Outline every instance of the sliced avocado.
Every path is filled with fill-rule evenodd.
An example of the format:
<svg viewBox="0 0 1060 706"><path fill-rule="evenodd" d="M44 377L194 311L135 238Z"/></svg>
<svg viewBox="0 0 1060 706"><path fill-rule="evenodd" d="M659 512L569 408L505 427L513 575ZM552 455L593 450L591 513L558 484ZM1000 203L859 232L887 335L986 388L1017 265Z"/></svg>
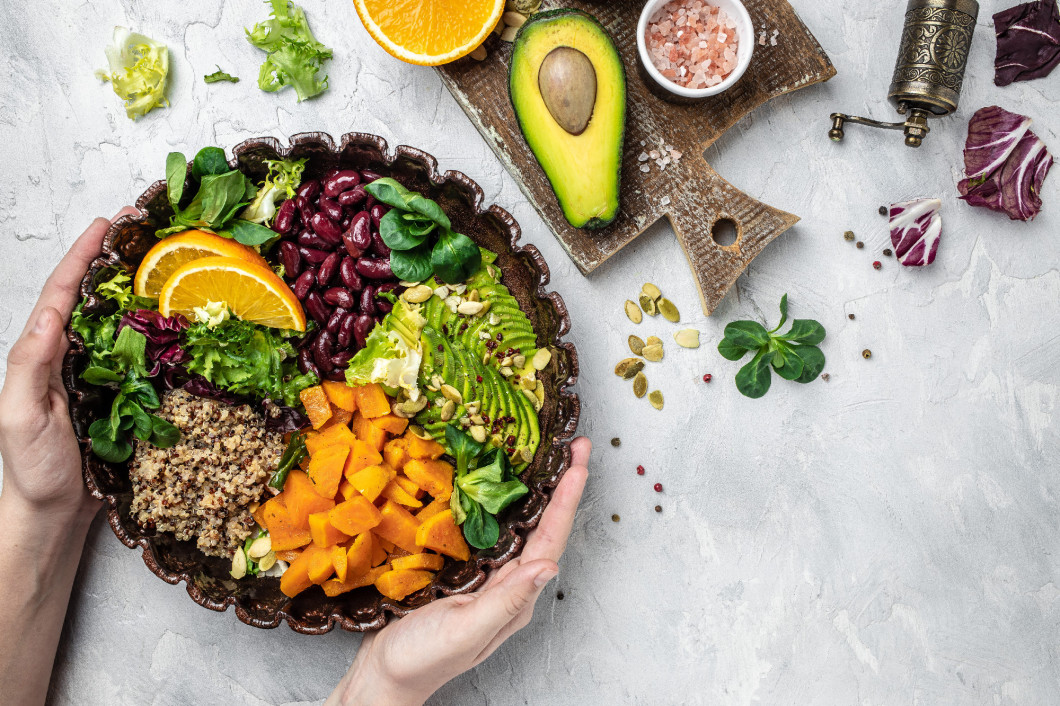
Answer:
<svg viewBox="0 0 1060 706"><path fill-rule="evenodd" d="M614 220L619 210L619 192L626 109L626 83L622 59L606 30L589 14L572 8L536 13L520 29L514 41L509 74L510 99L522 133L549 180L568 223L579 228L602 228Z"/></svg>

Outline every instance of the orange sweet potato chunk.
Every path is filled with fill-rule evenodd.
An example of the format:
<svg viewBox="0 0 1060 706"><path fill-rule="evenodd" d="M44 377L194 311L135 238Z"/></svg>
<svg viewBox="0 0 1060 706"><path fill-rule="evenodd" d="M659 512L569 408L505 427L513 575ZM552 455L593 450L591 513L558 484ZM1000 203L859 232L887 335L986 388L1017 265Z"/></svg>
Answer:
<svg viewBox="0 0 1060 706"><path fill-rule="evenodd" d="M403 471L416 485L423 489L434 498L449 498L453 491L453 467L445 461L425 459L412 459L404 466Z"/></svg>
<svg viewBox="0 0 1060 706"><path fill-rule="evenodd" d="M306 413L314 429L319 429L329 420L332 415L332 411L330 403L326 394L321 386L317 385L303 389L299 394L300 399L306 410Z"/></svg>
<svg viewBox="0 0 1060 706"><path fill-rule="evenodd" d="M356 438L350 429L342 425L330 425L321 431L307 433L306 446L309 453L312 456L325 447L342 444L353 447L352 446Z"/></svg>
<svg viewBox="0 0 1060 706"><path fill-rule="evenodd" d="M351 451L349 447L342 445L335 445L322 449L312 456L308 473L309 478L313 482L316 492L324 498L334 498L338 491L339 483L343 476L343 471L347 458Z"/></svg>
<svg viewBox="0 0 1060 706"><path fill-rule="evenodd" d="M435 460L441 457L445 451L443 447L435 441L422 439L412 434L408 434L404 437L407 441L407 451L410 457L414 459L428 459Z"/></svg>
<svg viewBox="0 0 1060 706"><path fill-rule="evenodd" d="M330 523L348 536L354 536L368 531L379 525L382 520L381 512L372 503L363 496L355 495L355 496L335 506L328 514Z"/></svg>
<svg viewBox="0 0 1060 706"><path fill-rule="evenodd" d="M385 445L383 451L383 456L386 462L395 469L401 469L410 457L407 452L407 439L403 437L389 441Z"/></svg>
<svg viewBox="0 0 1060 706"><path fill-rule="evenodd" d="M349 535L334 527L329 520L329 512L312 513L309 517L309 523L313 544L320 547L328 547L345 542L349 539Z"/></svg>
<svg viewBox="0 0 1060 706"><path fill-rule="evenodd" d="M384 431L392 436L397 436L403 434L409 425L409 420L398 417L392 414L388 414L383 416L372 419L372 423Z"/></svg>
<svg viewBox="0 0 1060 706"><path fill-rule="evenodd" d="M315 584L320 584L329 578L334 574L334 564L332 558L333 555L332 548L323 548L312 545L304 551L303 556L308 556L308 566L307 571L310 581Z"/></svg>
<svg viewBox="0 0 1060 706"><path fill-rule="evenodd" d="M344 473L348 479L354 474L366 467L379 464L383 461L379 451L362 440L356 439L352 442L350 453L346 461L344 469Z"/></svg>
<svg viewBox="0 0 1060 706"><path fill-rule="evenodd" d="M459 527L455 524L451 512L440 512L422 523L417 532L415 540L419 547L427 548L446 555L458 560L465 561L470 558L470 550Z"/></svg>
<svg viewBox="0 0 1060 706"><path fill-rule="evenodd" d="M291 562L288 568L281 577L280 588L285 595L292 598L308 588L314 583L309 577L309 569L310 561L315 553L311 546Z"/></svg>
<svg viewBox="0 0 1060 706"><path fill-rule="evenodd" d="M278 559L286 562L289 564L295 561L302 552L300 549L282 550L274 550Z"/></svg>
<svg viewBox="0 0 1060 706"><path fill-rule="evenodd" d="M391 563L392 569L397 570L405 569L414 570L426 570L437 571L442 569L444 565L444 557L438 554L422 553L418 553L402 557L394 558Z"/></svg>
<svg viewBox="0 0 1060 706"><path fill-rule="evenodd" d="M330 548L330 555L336 579L343 583L348 577L347 547L335 545Z"/></svg>
<svg viewBox="0 0 1060 706"><path fill-rule="evenodd" d="M346 477L353 488L371 502L375 502L382 492L396 475L396 471L387 465L373 465L362 469Z"/></svg>
<svg viewBox="0 0 1060 706"><path fill-rule="evenodd" d="M303 527L292 517L281 496L276 496L265 503L263 513L263 525L269 532L274 550L279 551L299 548L309 543L311 536L309 530Z"/></svg>
<svg viewBox="0 0 1060 706"><path fill-rule="evenodd" d="M421 523L442 511L450 511L450 498L435 498L431 503L425 506L415 514L417 518Z"/></svg>
<svg viewBox="0 0 1060 706"><path fill-rule="evenodd" d="M375 425L372 420L368 419L358 411L354 416L351 423L351 428L354 434L359 438L377 451L382 451L387 440L386 432L380 427Z"/></svg>
<svg viewBox="0 0 1060 706"><path fill-rule="evenodd" d="M366 418L374 418L389 414L391 410L390 404L385 392L379 384L372 383L361 387L353 388L357 404L357 408Z"/></svg>
<svg viewBox="0 0 1060 706"><path fill-rule="evenodd" d="M373 535L369 531L356 536L347 549L347 578L359 577L369 570L373 554Z"/></svg>
<svg viewBox="0 0 1060 706"><path fill-rule="evenodd" d="M424 504L411 494L399 483L400 477L395 477L382 491L381 496L404 506L411 508L420 508Z"/></svg>
<svg viewBox="0 0 1060 706"><path fill-rule="evenodd" d="M325 582L322 586L325 593L331 597L337 596L355 589L366 586L372 585L378 577L390 570L389 565L385 565L370 569L362 575L354 579L349 579L349 574L347 582L341 582L334 579Z"/></svg>
<svg viewBox="0 0 1060 706"><path fill-rule="evenodd" d="M371 566L375 567L386 563L389 553L385 545L393 548L392 544L372 533L373 540L372 543Z"/></svg>
<svg viewBox="0 0 1060 706"><path fill-rule="evenodd" d="M299 527L309 531L308 516L314 513L324 512L334 507L334 500L322 497L317 491L315 486L306 473L300 470L292 470L289 474L284 487L284 491L277 497L283 499L292 520Z"/></svg>
<svg viewBox="0 0 1060 706"><path fill-rule="evenodd" d="M323 389L331 404L346 411L351 413L357 410L355 390L343 382L333 381L324 381L322 384Z"/></svg>
<svg viewBox="0 0 1060 706"><path fill-rule="evenodd" d="M382 521L372 530L376 535L389 541L398 547L410 553L418 553L421 549L416 542L416 534L421 523L413 516L405 508L391 500L387 500L380 510Z"/></svg>
<svg viewBox="0 0 1060 706"><path fill-rule="evenodd" d="M352 420L354 413L348 411L340 407L332 405L332 416L321 429L324 430L334 425L348 426Z"/></svg>
<svg viewBox="0 0 1060 706"><path fill-rule="evenodd" d="M422 589L429 585L433 579L433 574L427 571L411 570L392 570L382 574L374 582L377 589L385 596L394 600L401 600L410 594Z"/></svg>
<svg viewBox="0 0 1060 706"><path fill-rule="evenodd" d="M354 486L347 479L343 478L340 482L338 492L342 499L348 499L358 492Z"/></svg>

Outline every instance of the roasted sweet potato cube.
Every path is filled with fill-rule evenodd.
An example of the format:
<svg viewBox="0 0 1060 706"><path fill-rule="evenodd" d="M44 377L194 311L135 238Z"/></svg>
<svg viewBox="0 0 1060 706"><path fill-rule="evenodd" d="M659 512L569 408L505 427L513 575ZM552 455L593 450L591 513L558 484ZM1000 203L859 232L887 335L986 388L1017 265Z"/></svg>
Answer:
<svg viewBox="0 0 1060 706"><path fill-rule="evenodd" d="M347 578L358 577L366 573L371 566L371 562L373 551L373 535L369 531L356 536L347 549Z"/></svg>
<svg viewBox="0 0 1060 706"><path fill-rule="evenodd" d="M373 421L365 417L358 411L354 416L351 423L351 428L354 434L359 438L377 451L381 452L387 440L386 432L380 427L374 424Z"/></svg>
<svg viewBox="0 0 1060 706"><path fill-rule="evenodd" d="M347 427L340 425L331 425L319 432L313 432L307 433L306 444L307 449L310 455L314 455L320 450L328 446L343 444L351 447L356 439L352 431Z"/></svg>
<svg viewBox="0 0 1060 706"><path fill-rule="evenodd" d="M329 522L329 512L322 512L309 515L310 531L314 545L321 547L327 547L346 542L350 536L336 528Z"/></svg>
<svg viewBox="0 0 1060 706"><path fill-rule="evenodd" d="M405 436L407 443L407 451L410 457L414 459L428 459L435 460L441 457L445 451L443 447L435 441L422 439L410 433Z"/></svg>
<svg viewBox="0 0 1060 706"><path fill-rule="evenodd" d="M371 565L375 567L383 564L387 561L389 553L385 545L393 548L393 545L372 532L372 544Z"/></svg>
<svg viewBox="0 0 1060 706"><path fill-rule="evenodd" d="M392 570L380 575L374 583L377 589L385 596L394 600L401 600L410 594L422 589L429 585L433 579L434 575L426 571L403 569L405 570Z"/></svg>
<svg viewBox="0 0 1060 706"><path fill-rule="evenodd" d="M335 571L333 557L333 547L325 548L312 545L303 553L309 555L308 575L313 584L321 584L333 575Z"/></svg>
<svg viewBox="0 0 1060 706"><path fill-rule="evenodd" d="M354 489L370 501L375 502L385 487L396 477L396 471L387 465L373 465L362 469L351 475L347 476L348 481Z"/></svg>
<svg viewBox="0 0 1060 706"><path fill-rule="evenodd" d="M404 465L403 471L408 478L434 498L448 498L453 492L453 466L443 461L426 459L413 459Z"/></svg>
<svg viewBox="0 0 1060 706"><path fill-rule="evenodd" d="M395 479L399 486L409 494L418 500L425 496L425 491L416 483L406 475L398 474Z"/></svg>
<svg viewBox="0 0 1060 706"><path fill-rule="evenodd" d="M356 411L356 396L352 387L348 386L345 382L331 381L324 381L322 384L323 389L332 405L351 413Z"/></svg>
<svg viewBox="0 0 1060 706"><path fill-rule="evenodd" d="M332 411L330 403L326 394L321 386L317 385L303 389L299 394L300 399L306 410L306 413L314 429L319 429L332 417Z"/></svg>
<svg viewBox="0 0 1060 706"><path fill-rule="evenodd" d="M389 414L371 419L373 423L388 434L392 436L398 436L404 433L409 424L409 420L397 416L392 414Z"/></svg>
<svg viewBox="0 0 1060 706"><path fill-rule="evenodd" d="M354 474L364 468L374 465L378 465L383 461L379 451L362 440L356 439L351 443L351 449L344 468L344 473L348 479Z"/></svg>
<svg viewBox="0 0 1060 706"><path fill-rule="evenodd" d="M353 388L358 410L367 418L374 418L389 414L391 410L390 404L384 389L378 384L373 383L361 387Z"/></svg>
<svg viewBox="0 0 1060 706"><path fill-rule="evenodd" d="M349 426L352 420L354 413L348 411L332 404L332 416L324 425L320 430L325 430L331 426L336 425Z"/></svg>
<svg viewBox="0 0 1060 706"><path fill-rule="evenodd" d="M302 552L300 549L280 550L274 550L278 559L289 564L296 560Z"/></svg>
<svg viewBox="0 0 1060 706"><path fill-rule="evenodd" d="M348 576L347 548L340 545L335 545L330 548L332 562L336 579L341 582L346 580Z"/></svg>
<svg viewBox="0 0 1060 706"><path fill-rule="evenodd" d="M340 482L339 487L338 494L343 499L348 499L358 492L354 486L347 479L343 478ZM337 496L336 500L341 502Z"/></svg>
<svg viewBox="0 0 1060 706"><path fill-rule="evenodd" d="M410 457L407 451L407 439L403 437L391 440L384 445L383 456L386 462L395 469L401 469Z"/></svg>
<svg viewBox="0 0 1060 706"><path fill-rule="evenodd" d="M255 520L261 527L265 527L264 518L264 510L266 503L262 502L251 512L252 516Z"/></svg>
<svg viewBox="0 0 1060 706"><path fill-rule="evenodd" d="M395 477L382 491L381 496L407 507L412 508L418 508L422 507L423 503L406 491L404 487L398 482L400 477Z"/></svg>
<svg viewBox="0 0 1060 706"><path fill-rule="evenodd" d="M310 547L293 560L281 577L280 586L282 592L287 596L292 598L308 588L313 584L309 576L310 561L315 554L314 548Z"/></svg>
<svg viewBox="0 0 1060 706"><path fill-rule="evenodd" d="M420 525L415 538L417 545L446 555L458 560L465 561L470 558L470 550L464 539L461 529L456 525L451 512L440 512L426 520Z"/></svg>
<svg viewBox="0 0 1060 706"><path fill-rule="evenodd" d="M440 512L446 511L450 511L450 498L435 498L431 503L425 506L415 514L417 518L421 523Z"/></svg>
<svg viewBox="0 0 1060 706"><path fill-rule="evenodd" d="M327 596L333 597L361 587L372 585L379 576L390 570L389 565L385 564L378 567L370 569L367 572L355 579L350 579L346 582L341 582L334 579L325 582L322 587Z"/></svg>
<svg viewBox="0 0 1060 706"><path fill-rule="evenodd" d="M391 500L387 500L380 510L382 521L372 530L376 535L389 541L398 547L410 553L417 553L422 550L416 543L416 533L420 525L419 521L405 508Z"/></svg>
<svg viewBox="0 0 1060 706"><path fill-rule="evenodd" d="M292 518L289 510L285 505L281 495L270 499L263 507L263 525L269 532L274 550L280 551L298 548L308 544L311 539L310 530L301 526L299 522Z"/></svg>
<svg viewBox="0 0 1060 706"><path fill-rule="evenodd" d="M289 474L285 484L284 491L276 498L282 498L290 514L291 519L299 527L309 531L308 518L310 514L327 511L334 507L334 500L322 497L317 491L315 486L306 473L300 470L292 470Z"/></svg>
<svg viewBox="0 0 1060 706"><path fill-rule="evenodd" d="M444 565L444 557L438 554L426 553L411 554L403 557L394 558L391 562L392 569L397 570L421 570L438 571L442 569Z"/></svg>
<svg viewBox="0 0 1060 706"><path fill-rule="evenodd" d="M355 495L355 496L335 506L328 514L330 523L335 527L349 536L354 536L368 531L379 525L382 519L381 512L372 503L363 496Z"/></svg>
<svg viewBox="0 0 1060 706"><path fill-rule="evenodd" d="M323 497L333 499L338 491L339 483L343 476L344 467L348 456L351 452L351 448L343 444L325 447L312 456L308 473L309 478L313 482L316 492Z"/></svg>

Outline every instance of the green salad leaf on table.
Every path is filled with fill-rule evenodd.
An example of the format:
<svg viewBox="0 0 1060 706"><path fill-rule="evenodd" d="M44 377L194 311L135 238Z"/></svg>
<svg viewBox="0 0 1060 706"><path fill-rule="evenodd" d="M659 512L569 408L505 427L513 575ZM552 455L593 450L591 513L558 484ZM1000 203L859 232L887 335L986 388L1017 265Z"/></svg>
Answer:
<svg viewBox="0 0 1060 706"><path fill-rule="evenodd" d="M169 106L165 95L169 66L169 54L166 45L117 25L114 29L111 44L105 48L109 72L96 71L97 78L110 82L116 95L123 100L127 115L132 121L142 117L155 108Z"/></svg>
<svg viewBox="0 0 1060 706"><path fill-rule="evenodd" d="M332 58L332 50L316 40L310 29L304 10L287 0L268 0L271 7L271 18L256 24L246 32L248 42L267 53L266 59L260 68L258 82L259 88L267 92L276 92L287 86L294 87L299 102L320 94L328 88L328 76L321 79L317 77L325 61Z"/></svg>

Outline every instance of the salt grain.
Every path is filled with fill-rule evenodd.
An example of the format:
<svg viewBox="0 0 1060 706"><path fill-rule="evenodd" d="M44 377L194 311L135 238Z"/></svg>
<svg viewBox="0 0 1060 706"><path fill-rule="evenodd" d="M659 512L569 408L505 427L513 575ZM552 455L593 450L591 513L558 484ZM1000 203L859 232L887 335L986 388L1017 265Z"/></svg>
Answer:
<svg viewBox="0 0 1060 706"><path fill-rule="evenodd" d="M650 171L650 168L648 164L642 164L640 167L640 171L646 173Z"/></svg>
<svg viewBox="0 0 1060 706"><path fill-rule="evenodd" d="M738 40L735 21L723 10L702 0L671 0L654 14L650 20L645 37L647 47L654 65L665 78L681 86L692 89L703 89L720 83L736 68ZM759 38L759 44L765 45L765 31ZM653 151L650 158L657 159L657 154Z"/></svg>
<svg viewBox="0 0 1060 706"><path fill-rule="evenodd" d="M666 206L670 204L671 200L669 196L663 196L660 200L660 205L662 206Z"/></svg>

